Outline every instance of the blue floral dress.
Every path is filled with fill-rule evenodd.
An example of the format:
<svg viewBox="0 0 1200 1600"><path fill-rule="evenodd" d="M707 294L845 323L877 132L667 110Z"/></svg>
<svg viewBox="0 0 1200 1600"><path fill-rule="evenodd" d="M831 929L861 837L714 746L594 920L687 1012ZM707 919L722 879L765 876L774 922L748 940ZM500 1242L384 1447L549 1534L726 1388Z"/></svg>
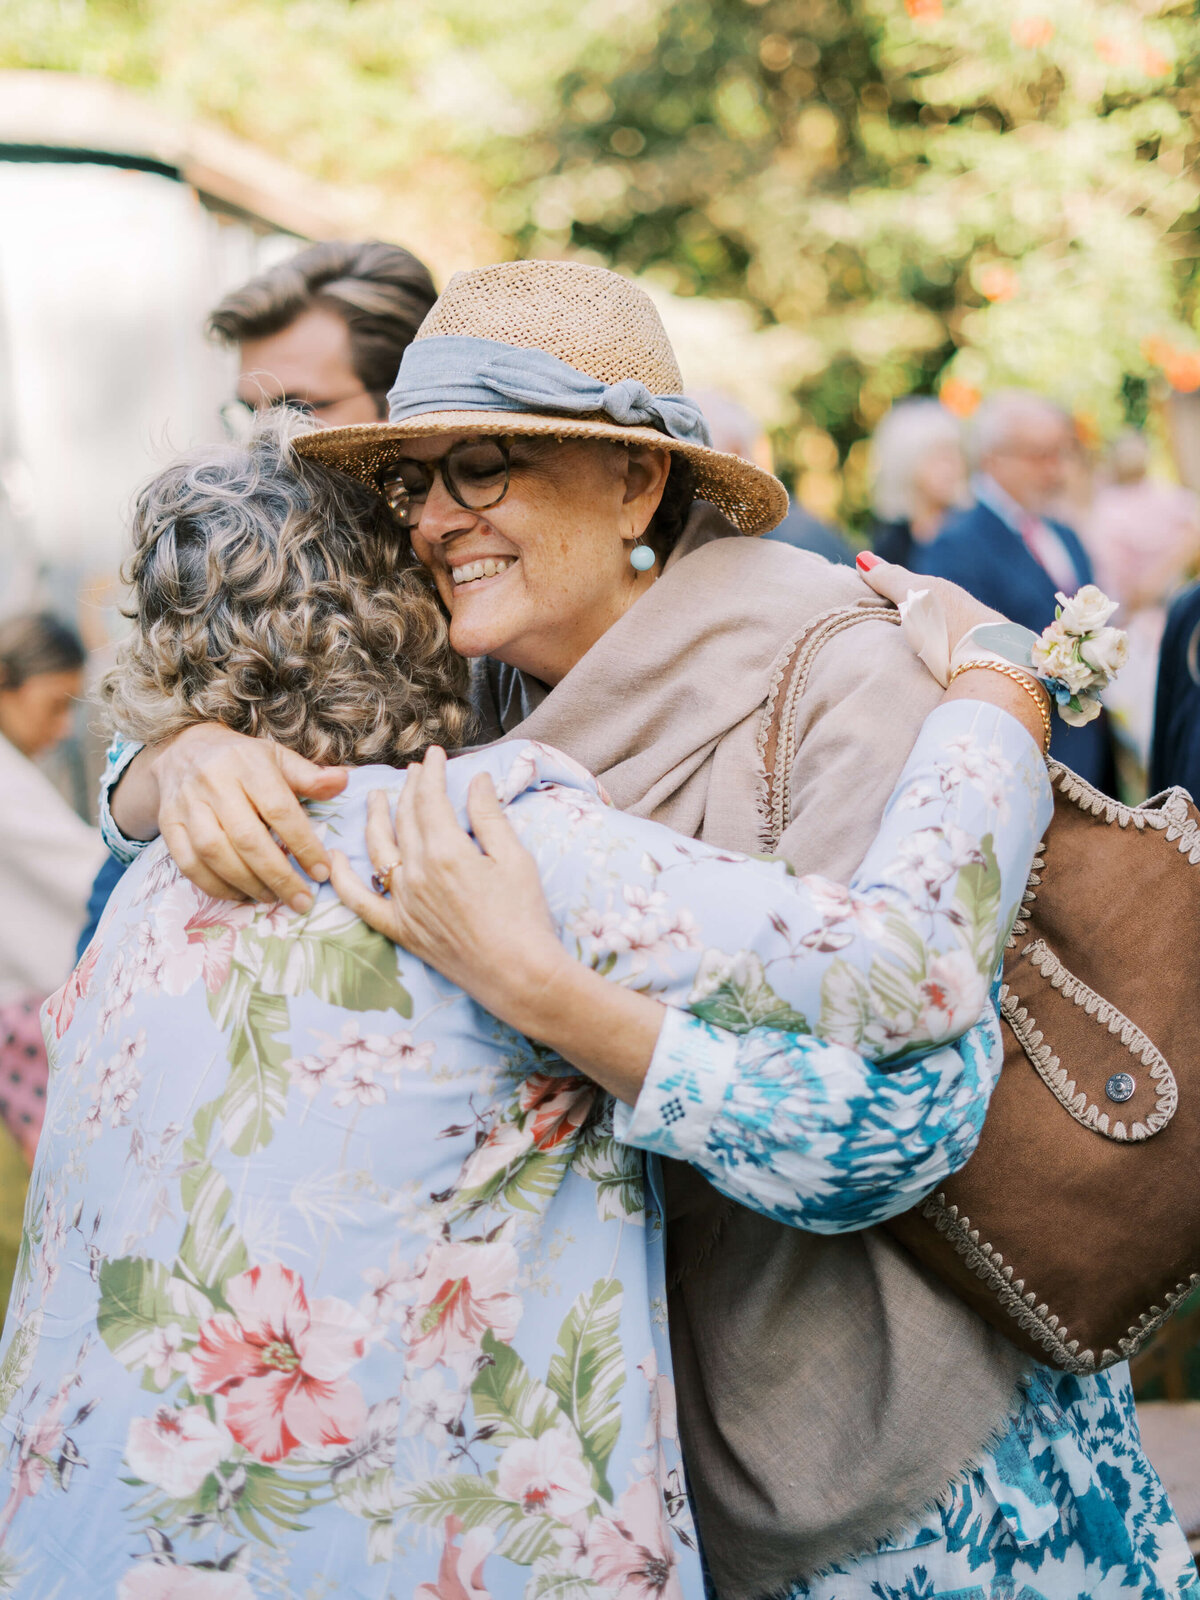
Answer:
<svg viewBox="0 0 1200 1600"><path fill-rule="evenodd" d="M545 748L513 744L451 763L455 802L480 767L492 772L539 867L565 944L601 972L674 1003L638 1106L617 1112L580 1077L478 1011L465 996L350 918L323 888L309 914L212 902L181 880L159 846L125 879L87 956L46 1013L54 1069L16 1288L0 1354L0 1401L10 1483L0 1516L0 1591L39 1600L88 1592L132 1600L216 1600L339 1595L447 1600L576 1595L582 1600L699 1596L703 1586L681 1478L664 1319L661 1230L632 1144L690 1157L727 1191L804 1227L857 1228L910 1206L971 1154L1001 1058L994 1015L961 1033L978 1014L1050 803L1044 773L1026 736L1002 714L958 703L931 717L852 891L729 855L606 808L588 776ZM1181 1592L1187 1549L1138 1442L1121 1368L1085 1383L1045 1375L1021 1402L1008 1436L909 1538L795 1593L826 1597L1164 1595ZM388 769L365 769L320 819L362 873L366 792L403 781Z"/></svg>

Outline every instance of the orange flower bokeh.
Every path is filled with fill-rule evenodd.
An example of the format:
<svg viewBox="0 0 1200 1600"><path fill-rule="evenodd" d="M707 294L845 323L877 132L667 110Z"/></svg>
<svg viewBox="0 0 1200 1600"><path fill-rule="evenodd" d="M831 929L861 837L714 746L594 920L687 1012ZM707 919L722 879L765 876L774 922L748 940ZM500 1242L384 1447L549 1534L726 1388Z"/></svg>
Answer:
<svg viewBox="0 0 1200 1600"><path fill-rule="evenodd" d="M964 420L970 417L981 403L982 395L979 389L963 380L951 377L941 385L939 392L939 400L951 413Z"/></svg>
<svg viewBox="0 0 1200 1600"><path fill-rule="evenodd" d="M1016 297L1020 289L1020 280L1018 274L1010 264L1000 262L987 265L981 268L975 276L981 294L989 301L995 303L1007 301Z"/></svg>
<svg viewBox="0 0 1200 1600"><path fill-rule="evenodd" d="M1041 48L1050 42L1055 32L1054 23L1047 18L1040 15L1015 19L1011 29L1013 39L1019 48L1031 50Z"/></svg>
<svg viewBox="0 0 1200 1600"><path fill-rule="evenodd" d="M1200 388L1200 350L1180 348L1161 335L1149 336L1141 342L1141 351L1147 360L1161 369L1171 387L1179 392L1190 393Z"/></svg>

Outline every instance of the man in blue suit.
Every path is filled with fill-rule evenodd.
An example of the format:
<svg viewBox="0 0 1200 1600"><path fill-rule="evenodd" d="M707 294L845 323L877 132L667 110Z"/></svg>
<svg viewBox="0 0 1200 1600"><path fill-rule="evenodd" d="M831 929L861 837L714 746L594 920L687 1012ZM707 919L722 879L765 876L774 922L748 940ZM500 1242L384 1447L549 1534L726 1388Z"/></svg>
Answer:
<svg viewBox="0 0 1200 1600"><path fill-rule="evenodd" d="M1002 614L1038 632L1054 620L1057 591L1070 595L1094 579L1090 561L1074 530L1046 515L1046 508L1065 487L1067 465L1074 443L1070 421L1061 409L1039 395L1009 390L984 401L975 417L972 435L974 508L953 515L932 545L915 547L914 569L950 579ZM1055 716L1051 754L1097 787L1112 794L1115 777L1107 719L1103 716L1082 728L1071 728Z"/></svg>

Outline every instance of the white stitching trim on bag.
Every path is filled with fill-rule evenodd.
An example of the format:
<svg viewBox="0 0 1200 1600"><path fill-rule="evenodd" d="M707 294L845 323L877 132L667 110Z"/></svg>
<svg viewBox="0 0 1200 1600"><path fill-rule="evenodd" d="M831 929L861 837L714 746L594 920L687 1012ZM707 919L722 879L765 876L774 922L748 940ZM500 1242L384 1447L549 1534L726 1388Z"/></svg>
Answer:
<svg viewBox="0 0 1200 1600"><path fill-rule="evenodd" d="M1029 919L1037 888L1041 883L1041 875L1045 868L1045 857L1046 843L1043 839L1036 848L1027 884L1022 896L1022 902L1005 946L1006 950L1014 948L1020 938L1028 932Z"/></svg>
<svg viewBox="0 0 1200 1600"><path fill-rule="evenodd" d="M1082 810L1098 816L1103 815L1106 822L1126 827L1132 824L1138 831L1148 827L1165 832L1168 841L1177 842L1180 853L1188 855L1190 864L1200 864L1200 825L1187 815L1188 796L1181 788L1174 787L1136 807L1130 807L1103 794L1075 773L1054 763L1049 763L1050 777L1064 795Z"/></svg>
<svg viewBox="0 0 1200 1600"><path fill-rule="evenodd" d="M1164 1304L1151 1306L1118 1342L1119 1350L1104 1349L1098 1359L1093 1349L1080 1350L1078 1339L1070 1339L1068 1330L1044 1303L1038 1303L1036 1292L1025 1292L1024 1280L1013 1278L1013 1268L1004 1264L1003 1256L971 1229L969 1218L961 1216L956 1205L948 1204L944 1192L928 1196L918 1209L948 1241L1024 1332L1047 1350L1062 1369L1086 1375L1131 1358L1171 1316L1178 1305L1200 1282L1200 1272L1192 1275L1164 1296Z"/></svg>
<svg viewBox="0 0 1200 1600"><path fill-rule="evenodd" d="M1155 1111L1128 1129L1122 1121L1110 1122L1110 1115L1078 1088L1038 1029L1036 1020L1006 984L1002 985L1000 1009L1032 1064L1055 1097L1077 1122L1118 1142L1139 1142L1161 1131L1173 1117L1178 1105L1178 1085L1169 1064L1155 1045L1126 1015L1069 972L1043 940L1037 939L1021 952L1045 978L1111 1034L1119 1034L1122 1045L1148 1069L1158 1091Z"/></svg>

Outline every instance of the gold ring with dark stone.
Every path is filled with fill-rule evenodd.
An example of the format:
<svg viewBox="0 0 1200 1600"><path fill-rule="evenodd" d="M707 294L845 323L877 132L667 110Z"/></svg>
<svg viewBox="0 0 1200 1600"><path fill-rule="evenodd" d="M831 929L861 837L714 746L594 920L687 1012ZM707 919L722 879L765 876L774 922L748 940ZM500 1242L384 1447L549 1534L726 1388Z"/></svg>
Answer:
<svg viewBox="0 0 1200 1600"><path fill-rule="evenodd" d="M397 858L384 869L372 873L371 884L376 893L382 895L391 893L391 876L402 863L401 858Z"/></svg>

